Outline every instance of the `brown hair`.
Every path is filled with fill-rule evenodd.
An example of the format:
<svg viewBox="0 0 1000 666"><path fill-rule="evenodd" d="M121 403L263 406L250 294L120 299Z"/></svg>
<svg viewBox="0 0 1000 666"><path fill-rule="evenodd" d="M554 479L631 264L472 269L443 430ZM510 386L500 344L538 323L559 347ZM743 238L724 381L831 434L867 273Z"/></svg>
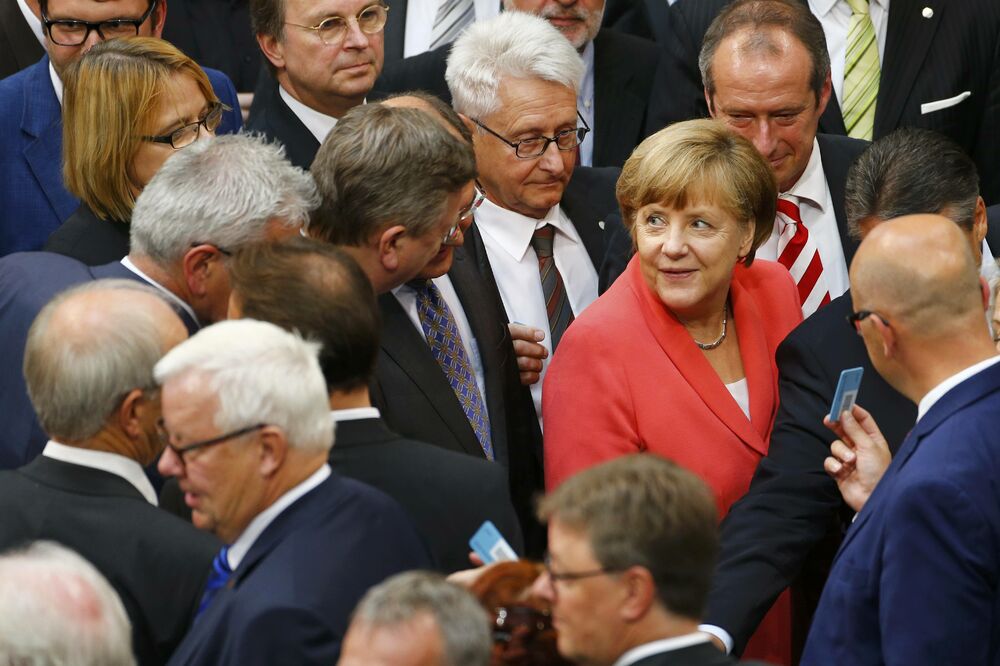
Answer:
<svg viewBox="0 0 1000 666"><path fill-rule="evenodd" d="M144 135L156 130L152 125L159 108L159 97L166 82L176 73L184 73L193 79L209 103L219 102L207 77L195 62L165 40L148 37L132 37L99 42L88 53L68 67L64 76L63 173L67 189L89 206L99 218L123 221L130 220L134 203L128 172Z"/></svg>
<svg viewBox="0 0 1000 666"><path fill-rule="evenodd" d="M752 262L755 252L772 234L778 191L773 171L748 140L728 130L716 121L704 119L677 123L663 129L644 140L626 161L617 184L616 192L624 223L635 239L636 214L639 208L652 203L659 203L674 208L684 208L690 201L707 200L722 207L742 225L752 224L754 228L751 250L743 262L749 266Z"/></svg>

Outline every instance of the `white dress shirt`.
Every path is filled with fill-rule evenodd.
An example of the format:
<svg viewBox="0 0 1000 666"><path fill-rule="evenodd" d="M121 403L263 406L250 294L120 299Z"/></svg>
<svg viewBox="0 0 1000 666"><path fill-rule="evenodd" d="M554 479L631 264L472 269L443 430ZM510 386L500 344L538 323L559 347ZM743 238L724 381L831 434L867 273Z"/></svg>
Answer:
<svg viewBox="0 0 1000 666"><path fill-rule="evenodd" d="M589 167L593 165L594 137L595 120L594 115L594 46L593 41L588 41L581 55L585 68L584 76L581 82L577 99L578 110L591 130L580 145L580 165Z"/></svg>
<svg viewBox="0 0 1000 666"><path fill-rule="evenodd" d="M812 12L819 20L824 31L831 62L831 74L833 90L839 104L843 99L843 89L846 61L847 40L852 11L846 0L809 0L808 4ZM875 33L879 56L879 64L883 63L888 21L889 0L869 0L869 13Z"/></svg>
<svg viewBox="0 0 1000 666"><path fill-rule="evenodd" d="M326 137L336 124L338 119L315 110L299 101L286 91L280 84L278 88L280 97L294 114L322 145Z"/></svg>
<svg viewBox="0 0 1000 666"><path fill-rule="evenodd" d="M49 67L50 79L52 83L55 94L61 107L63 100L63 84L50 60Z"/></svg>
<svg viewBox="0 0 1000 666"><path fill-rule="evenodd" d="M823 274L831 299L840 296L849 289L848 269L831 195L823 167L818 142L814 139L810 158L805 170L796 183L781 195L795 201L798 205L802 221L816 243L823 265ZM777 261L778 237L781 231L780 224L776 221L771 237L757 250L756 258Z"/></svg>
<svg viewBox="0 0 1000 666"><path fill-rule="evenodd" d="M509 321L532 326L545 332L545 339L540 343L551 353L551 335L536 254L530 243L535 229L550 223L556 230L553 246L553 254L556 267L561 275L574 316L579 316L597 297L598 278L596 270L577 231L558 205L551 208L542 219L534 219L499 207L487 199L476 212L475 217L503 303ZM540 425L542 386L548 362L542 366L541 379L530 387Z"/></svg>
<svg viewBox="0 0 1000 666"><path fill-rule="evenodd" d="M380 412L376 407L371 406L367 407L363 407L333 410L331 412L331 417L335 425L339 422L367 419L376 419L380 418Z"/></svg>
<svg viewBox="0 0 1000 666"><path fill-rule="evenodd" d="M448 275L446 274L432 280L453 315L471 364L482 399L486 405L485 379L483 365L477 341L472 331L462 305ZM392 290L392 292L416 328L422 339L426 339L419 317L416 292L411 286L405 284Z"/></svg>
<svg viewBox="0 0 1000 666"><path fill-rule="evenodd" d="M122 259L120 263L129 270L141 278L164 295L168 300L184 310L200 328L201 323L190 305L181 299L175 294L161 285L135 266L128 256Z"/></svg>
<svg viewBox="0 0 1000 666"><path fill-rule="evenodd" d="M408 0L406 7L406 14L404 44L404 57L414 56L429 50L431 44L433 25L437 12L438 7L445 0ZM497 16L500 10L500 0L474 0L475 20L484 20Z"/></svg>
<svg viewBox="0 0 1000 666"><path fill-rule="evenodd" d="M142 495L145 500L154 506L158 506L157 494L142 467L137 461L116 453L86 449L70 446L49 440L42 451L42 456L64 462L107 472L115 475L127 481Z"/></svg>
<svg viewBox="0 0 1000 666"><path fill-rule="evenodd" d="M1000 356L994 356L969 367L944 380L928 392L919 402L917 418L918 423L933 406L938 401L949 391L968 379L1000 361Z"/></svg>
<svg viewBox="0 0 1000 666"><path fill-rule="evenodd" d="M254 543L264 531L281 513L306 494L317 487L331 475L331 469L328 464L324 464L315 472L306 479L283 494L271 505L252 519L245 529L229 548L227 555L227 559L232 570L235 571Z"/></svg>
<svg viewBox="0 0 1000 666"><path fill-rule="evenodd" d="M33 13L24 0L17 0L17 4L26 22L40 44L45 49L45 38L42 24L39 18Z"/></svg>
<svg viewBox="0 0 1000 666"><path fill-rule="evenodd" d="M685 648L707 642L709 638L703 633L692 633L681 636L655 641L633 648L625 652L612 666L628 666L648 657Z"/></svg>

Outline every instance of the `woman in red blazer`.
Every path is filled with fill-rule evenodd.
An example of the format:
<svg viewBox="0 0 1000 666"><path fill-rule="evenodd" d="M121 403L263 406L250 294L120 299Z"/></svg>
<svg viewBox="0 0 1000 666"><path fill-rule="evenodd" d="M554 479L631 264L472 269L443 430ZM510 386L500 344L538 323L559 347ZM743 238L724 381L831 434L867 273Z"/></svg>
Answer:
<svg viewBox="0 0 1000 666"><path fill-rule="evenodd" d="M543 393L546 487L551 490L577 471L618 456L639 451L660 454L699 474L713 489L721 517L746 490L758 462L766 452L779 398L774 353L779 342L802 320L796 287L785 267L772 262L753 261L754 251L769 238L774 225L777 191L771 170L749 142L708 119L675 124L644 140L625 165L616 192L637 251L620 278L567 329L548 370ZM788 601L780 600L748 649L746 655L784 664L790 660Z"/></svg>

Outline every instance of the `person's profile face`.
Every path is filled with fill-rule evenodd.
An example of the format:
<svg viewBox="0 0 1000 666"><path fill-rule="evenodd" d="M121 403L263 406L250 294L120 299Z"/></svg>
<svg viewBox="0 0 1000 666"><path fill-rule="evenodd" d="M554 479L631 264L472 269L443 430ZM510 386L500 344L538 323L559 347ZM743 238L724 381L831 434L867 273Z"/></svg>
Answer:
<svg viewBox="0 0 1000 666"><path fill-rule="evenodd" d="M716 91L708 101L712 116L732 130L750 140L775 173L780 192L788 191L798 180L809 163L819 120L829 95L829 85L825 86L819 102L810 86L811 59L807 50L799 41L783 32L772 31L772 37L782 50L782 54L777 56L745 48L745 34L738 33L727 38L719 45L711 66Z"/></svg>
<svg viewBox="0 0 1000 666"><path fill-rule="evenodd" d="M417 277L425 279L431 279L442 276L450 270L454 256L454 248L462 245L464 241L464 234L473 222L473 213L470 209L476 198L475 182L471 181L465 186L447 196L446 205L438 227L442 238L458 225L453 237L447 243L442 243L437 253L431 257L422 270L418 273Z"/></svg>
<svg viewBox="0 0 1000 666"><path fill-rule="evenodd" d="M45 18L53 21L60 20L70 20L85 21L94 23L116 19L137 20L146 13L150 6L146 0L49 0ZM102 37L93 29L81 44L68 46L55 43L46 30L46 48L53 66L60 77L67 66L84 55ZM162 31L164 13L161 7L157 7L139 27L137 35L159 37Z"/></svg>

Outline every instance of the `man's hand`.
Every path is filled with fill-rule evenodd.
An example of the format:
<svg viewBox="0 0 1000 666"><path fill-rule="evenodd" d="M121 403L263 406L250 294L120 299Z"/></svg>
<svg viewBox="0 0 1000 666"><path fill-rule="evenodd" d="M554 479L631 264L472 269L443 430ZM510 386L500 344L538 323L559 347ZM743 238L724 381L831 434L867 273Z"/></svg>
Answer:
<svg viewBox="0 0 1000 666"><path fill-rule="evenodd" d="M856 512L860 511L891 462L891 455L886 441L870 413L856 404L850 412L845 412L838 423L831 422L829 416L824 418L824 424L841 438L831 443L831 456L824 460L824 469L835 480L846 503Z"/></svg>
<svg viewBox="0 0 1000 666"><path fill-rule="evenodd" d="M539 329L519 323L509 323L510 334L512 338L522 385L529 386L539 381L544 359L549 355L547 349L539 343L545 338L545 333Z"/></svg>

